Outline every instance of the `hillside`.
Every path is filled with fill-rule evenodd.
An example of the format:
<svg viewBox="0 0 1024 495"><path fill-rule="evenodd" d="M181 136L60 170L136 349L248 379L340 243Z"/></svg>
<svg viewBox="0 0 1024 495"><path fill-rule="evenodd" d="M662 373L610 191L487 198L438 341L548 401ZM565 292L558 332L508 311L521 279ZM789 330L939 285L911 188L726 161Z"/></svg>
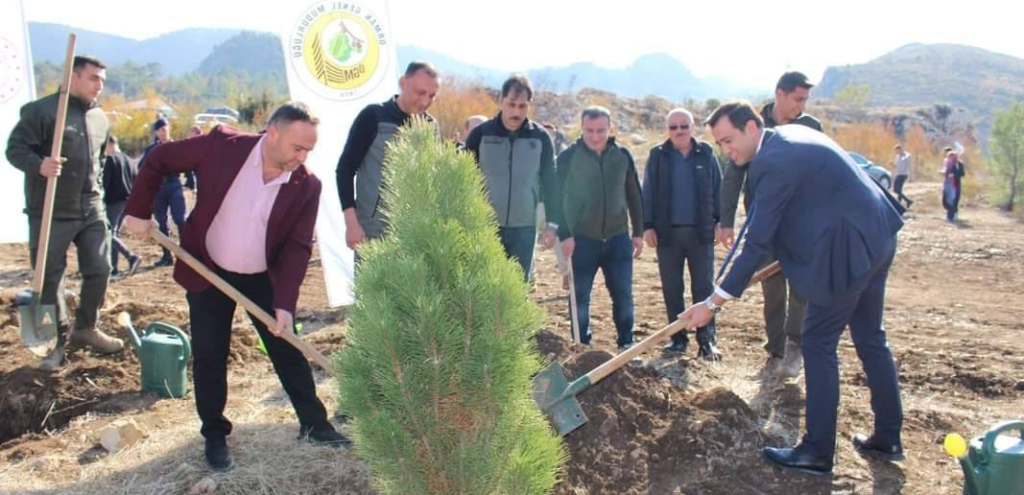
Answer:
<svg viewBox="0 0 1024 495"><path fill-rule="evenodd" d="M868 107L925 106L943 105L963 109L983 122L979 127L986 128L993 112L1010 106L1015 102L1024 101L1024 59L996 53L973 47L950 44L910 44L863 64L830 67L826 70L820 83L815 89L815 98L834 98L847 86L866 86L871 89L867 103Z"/></svg>
<svg viewBox="0 0 1024 495"><path fill-rule="evenodd" d="M210 54L214 46L225 41L241 31L236 29L219 29L195 28L176 31L144 40L139 40L57 24L29 22L29 32L33 63L48 62L60 65L63 61L68 34L74 31L77 35L77 53L95 55L109 65L119 65L129 61L140 64L159 63L164 75L179 76L198 68L202 60Z"/></svg>

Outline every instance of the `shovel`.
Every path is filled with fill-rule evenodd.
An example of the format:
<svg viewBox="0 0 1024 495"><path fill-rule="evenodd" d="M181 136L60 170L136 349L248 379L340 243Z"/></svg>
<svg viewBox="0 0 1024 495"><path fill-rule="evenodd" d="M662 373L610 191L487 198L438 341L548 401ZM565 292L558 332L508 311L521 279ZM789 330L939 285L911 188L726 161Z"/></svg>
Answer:
<svg viewBox="0 0 1024 495"><path fill-rule="evenodd" d="M23 343L31 352L41 357L50 354L58 332L58 319L56 307L51 304L41 304L46 261L48 254L53 207L58 177L48 177L44 200L31 292L28 297L15 299L19 310L20 332ZM76 36L73 32L68 39L64 69L62 76L50 157L60 159L65 126L76 40ZM58 338L57 347L62 343ZM56 296L63 297L63 293Z"/></svg>
<svg viewBox="0 0 1024 495"><path fill-rule="evenodd" d="M153 225L148 233L162 246L167 249L206 279L226 295L270 328L276 327L276 319L216 274L188 252L163 234ZM286 331L279 336L319 366L329 373L333 374L333 368L326 357L292 332Z"/></svg>
<svg viewBox="0 0 1024 495"><path fill-rule="evenodd" d="M561 274L568 276L569 284L569 289L571 325L571 337L574 344L580 343L578 317L574 278L571 261L566 259L565 255L562 249L561 241L556 241L554 248L556 259L558 263Z"/></svg>
<svg viewBox="0 0 1024 495"><path fill-rule="evenodd" d="M564 436L578 428L587 422L587 418L575 396L586 390L651 347L685 328L687 321L681 319L677 320L571 383L567 381L565 372L558 361L554 361L546 368L536 375L533 381L532 395L540 410L547 415L559 434ZM781 270L777 261L755 273L749 284L754 284L775 274Z"/></svg>

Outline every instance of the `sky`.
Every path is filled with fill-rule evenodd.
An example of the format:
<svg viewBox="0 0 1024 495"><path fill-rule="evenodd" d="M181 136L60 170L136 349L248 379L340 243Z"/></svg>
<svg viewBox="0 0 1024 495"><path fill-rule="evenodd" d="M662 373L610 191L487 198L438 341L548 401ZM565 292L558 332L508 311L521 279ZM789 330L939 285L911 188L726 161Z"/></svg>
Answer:
<svg viewBox="0 0 1024 495"><path fill-rule="evenodd" d="M395 42L439 51L467 63L510 71L587 62L610 68L624 67L643 53L664 52L682 61L697 77L721 76L747 85L773 87L778 75L787 70L801 70L817 82L827 66L863 63L909 43L957 43L1024 58L1024 37L1020 32L1021 5L1008 1L976 0L970 2L865 0L859 2L811 1L713 1L629 0L622 2L563 0L523 0L496 2L489 0L389 0L391 28ZM278 3L261 0L175 0L160 2L133 0L27 0L24 6L28 21L53 22L142 40L188 27L219 27L282 32L282 20L272 12ZM312 0L277 0L281 2L300 2Z"/></svg>

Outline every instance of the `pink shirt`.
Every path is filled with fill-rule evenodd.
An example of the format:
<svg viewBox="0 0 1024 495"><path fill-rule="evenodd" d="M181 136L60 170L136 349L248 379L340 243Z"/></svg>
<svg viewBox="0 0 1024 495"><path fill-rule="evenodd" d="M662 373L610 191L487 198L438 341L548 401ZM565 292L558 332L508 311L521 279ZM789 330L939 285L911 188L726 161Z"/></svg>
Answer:
<svg viewBox="0 0 1024 495"><path fill-rule="evenodd" d="M252 274L267 271L266 248L266 238L268 219L281 186L290 180L291 172L285 172L270 182L264 184L263 175L262 148L265 136L253 148L229 189L207 232L206 247L211 259L221 268L235 273Z"/></svg>

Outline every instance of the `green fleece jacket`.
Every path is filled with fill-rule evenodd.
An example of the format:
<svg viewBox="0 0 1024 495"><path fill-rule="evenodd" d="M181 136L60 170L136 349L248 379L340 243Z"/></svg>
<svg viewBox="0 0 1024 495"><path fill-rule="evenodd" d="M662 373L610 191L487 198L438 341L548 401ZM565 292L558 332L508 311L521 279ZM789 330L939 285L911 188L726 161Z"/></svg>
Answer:
<svg viewBox="0 0 1024 495"><path fill-rule="evenodd" d="M633 237L642 237L643 213L641 190L633 158L629 150L616 144L614 138L609 138L607 146L600 155L588 148L582 138L560 154L557 160L557 170L562 190L563 204L563 214L559 224L559 238L564 239L577 236L602 241L627 232Z"/></svg>

